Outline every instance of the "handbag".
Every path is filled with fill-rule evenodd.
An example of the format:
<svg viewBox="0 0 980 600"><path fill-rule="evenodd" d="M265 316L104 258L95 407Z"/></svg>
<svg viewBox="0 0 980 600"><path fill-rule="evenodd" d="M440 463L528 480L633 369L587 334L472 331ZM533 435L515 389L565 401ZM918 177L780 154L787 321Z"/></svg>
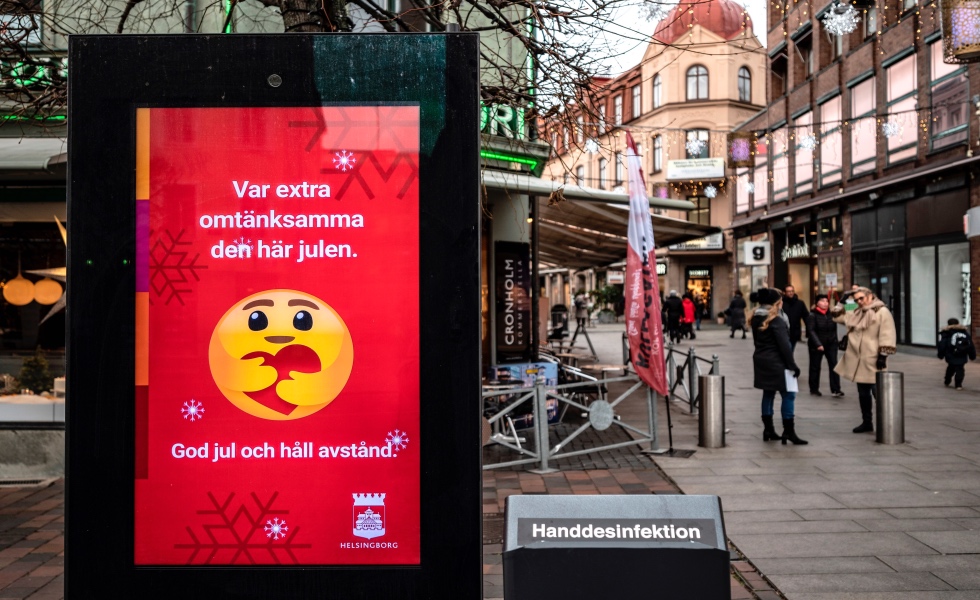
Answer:
<svg viewBox="0 0 980 600"><path fill-rule="evenodd" d="M838 345L838 349L843 352L847 350L848 342L848 334L845 334L839 341Z"/></svg>

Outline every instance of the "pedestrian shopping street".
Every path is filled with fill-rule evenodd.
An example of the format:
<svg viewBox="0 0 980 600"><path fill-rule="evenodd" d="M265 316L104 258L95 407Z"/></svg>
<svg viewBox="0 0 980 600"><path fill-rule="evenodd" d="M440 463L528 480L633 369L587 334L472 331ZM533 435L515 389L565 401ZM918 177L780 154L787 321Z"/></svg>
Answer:
<svg viewBox="0 0 980 600"><path fill-rule="evenodd" d="M752 573L752 565L789 600L918 600L980 598L980 364L968 364L963 392L943 387L944 361L901 350L889 360L889 369L905 373L905 444L890 446L875 443L875 434L850 432L860 421L856 387L844 380L845 398L830 398L824 369L823 397L808 395L806 346L798 345L795 356L802 373L796 407L796 432L811 443L802 447L762 441L760 391L752 388L752 339L729 339L727 330L707 324L694 341L683 340L683 351L693 345L700 356L718 355L725 380L726 448L698 448L698 418L691 416L686 402L671 403L674 448L697 451L688 458L656 457L656 466L589 479L586 473L565 472L544 477L571 480L570 489L555 485L554 493L668 493L672 482L685 494L715 494L721 496L727 535L749 564L734 561L735 568L747 570L757 598L775 598ZM622 324L600 325L589 332L602 362L620 362ZM550 493L551 486L499 486L495 491L501 512L505 496L515 493ZM493 509L486 504L494 482L502 485L513 472L484 472L484 516ZM659 400L658 429L661 448L667 448L667 422L663 399ZM647 415L639 402L622 416L642 426ZM485 564L485 598L495 589L494 564ZM485 563L490 563L498 549L485 546ZM654 484L658 467L670 480ZM753 597L744 585L733 597Z"/></svg>

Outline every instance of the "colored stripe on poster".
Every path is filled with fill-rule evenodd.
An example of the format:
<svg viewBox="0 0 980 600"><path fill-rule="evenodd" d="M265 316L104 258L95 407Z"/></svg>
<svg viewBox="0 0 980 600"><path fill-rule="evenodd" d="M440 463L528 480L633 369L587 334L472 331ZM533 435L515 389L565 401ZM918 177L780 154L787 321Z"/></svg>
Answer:
<svg viewBox="0 0 980 600"><path fill-rule="evenodd" d="M136 401L135 420L135 479L148 479L148 387L144 385L136 386L135 403Z"/></svg>

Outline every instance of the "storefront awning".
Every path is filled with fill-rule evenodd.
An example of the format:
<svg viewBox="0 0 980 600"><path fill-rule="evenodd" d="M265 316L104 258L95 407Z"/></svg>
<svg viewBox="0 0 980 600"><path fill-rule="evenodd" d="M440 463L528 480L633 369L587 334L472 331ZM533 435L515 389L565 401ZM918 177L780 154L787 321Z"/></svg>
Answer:
<svg viewBox="0 0 980 600"><path fill-rule="evenodd" d="M55 178L59 176L51 169L53 162L57 162L57 157L67 151L67 139L60 138L11 137L13 138L0 138L0 180L7 181ZM63 172L59 175L63 179Z"/></svg>
<svg viewBox="0 0 980 600"><path fill-rule="evenodd" d="M567 184L557 181L547 180L521 173L484 169L482 173L483 185L490 189L500 189L515 193L549 196L560 188L564 197L571 200L580 200L629 205L629 196L624 192L610 191ZM694 210L694 206L690 201L684 200L649 197L650 207L677 210Z"/></svg>
<svg viewBox="0 0 980 600"><path fill-rule="evenodd" d="M599 202L567 199L550 205L548 197L539 196L537 205L538 227L538 250L542 264L582 269L603 266L624 260L626 255L628 216L628 207ZM719 233L722 229L658 215L652 215L656 246L663 247Z"/></svg>

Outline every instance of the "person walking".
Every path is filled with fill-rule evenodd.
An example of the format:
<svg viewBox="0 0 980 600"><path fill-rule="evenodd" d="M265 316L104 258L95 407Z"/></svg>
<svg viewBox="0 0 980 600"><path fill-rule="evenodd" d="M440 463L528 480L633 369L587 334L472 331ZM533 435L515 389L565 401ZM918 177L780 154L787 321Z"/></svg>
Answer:
<svg viewBox="0 0 980 600"><path fill-rule="evenodd" d="M842 358L835 368L837 374L857 384L862 423L853 429L853 433L873 432L872 412L876 381L876 372L887 370L887 357L896 352L896 329L892 314L882 301L867 288L859 287L844 295L832 311L835 322L844 324L847 328L847 345ZM858 307L847 313L846 304L851 297Z"/></svg>
<svg viewBox="0 0 980 600"><path fill-rule="evenodd" d="M829 297L819 293L816 297L816 303L806 320L806 327L809 356L809 383L811 395L822 396L819 387L821 364L825 357L828 364L831 394L835 397L844 397L840 383L840 377L834 370L837 363L838 342L837 335L837 326L829 312Z"/></svg>
<svg viewBox="0 0 980 600"><path fill-rule="evenodd" d="M589 313L588 298L584 291L580 291L574 298L575 315L577 322L577 330L586 328L589 318Z"/></svg>
<svg viewBox="0 0 980 600"><path fill-rule="evenodd" d="M681 319L682 333L682 337L688 337L693 340L697 338L693 328L695 321L696 306L693 299L692 293L689 291L683 295L682 304L683 314Z"/></svg>
<svg viewBox="0 0 980 600"><path fill-rule="evenodd" d="M703 293L694 292L695 316L695 330L700 331L701 322L706 310L705 302Z"/></svg>
<svg viewBox="0 0 980 600"><path fill-rule="evenodd" d="M965 374L964 366L969 361L976 360L976 349L973 341L966 327L960 324L957 318L950 318L947 326L940 331L938 346L938 357L946 361L947 367L944 377L944 384L947 388L951 382L955 380L955 390L961 390Z"/></svg>
<svg viewBox="0 0 980 600"><path fill-rule="evenodd" d="M806 319L810 311L806 304L796 296L795 289L792 285L788 285L784 288L783 305L783 311L786 315L789 321L789 332L791 345L794 351L797 343L801 340L802 334L802 324Z"/></svg>
<svg viewBox="0 0 980 600"><path fill-rule="evenodd" d="M680 320L683 313L683 305L681 300L677 295L676 290L671 290L668 296L664 302L664 307L663 311L666 317L665 320L667 324L668 336L670 340L675 343L679 342L681 337Z"/></svg>
<svg viewBox="0 0 980 600"><path fill-rule="evenodd" d="M747 305L741 291L736 289L733 297L727 310L730 328L731 328L730 338L734 338L735 330L741 330L742 334L742 339L746 339L746 321L745 310Z"/></svg>
<svg viewBox="0 0 980 600"><path fill-rule="evenodd" d="M755 350L753 355L754 387L763 390L761 407L764 442L780 439L785 446L787 440L796 444L809 444L806 440L799 438L795 431L794 403L798 387L799 368L795 363L789 336L787 318L782 310L782 300L780 292L775 289L763 288L754 293L752 300L760 304L753 314L751 321ZM773 423L775 394L778 390L781 396L781 413L783 424L783 436L776 434Z"/></svg>

